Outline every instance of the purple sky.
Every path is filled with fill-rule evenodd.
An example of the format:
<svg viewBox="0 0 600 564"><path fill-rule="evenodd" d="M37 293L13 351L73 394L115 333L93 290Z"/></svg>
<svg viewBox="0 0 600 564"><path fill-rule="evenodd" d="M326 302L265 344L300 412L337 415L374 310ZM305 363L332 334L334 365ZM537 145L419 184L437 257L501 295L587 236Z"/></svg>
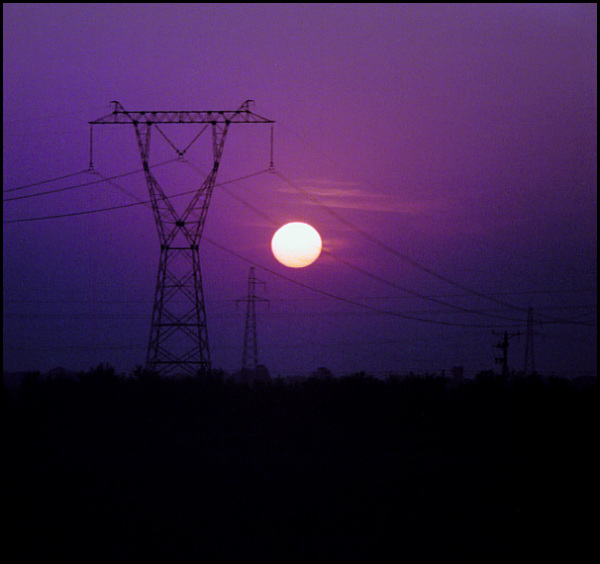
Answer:
<svg viewBox="0 0 600 564"><path fill-rule="evenodd" d="M232 372L241 365L245 311L235 301L245 296L249 266L254 263L270 306L258 305L259 358L273 375L306 374L323 365L338 375L363 370L374 373L439 371L463 364L468 375L494 366L496 331L522 331L520 339L511 340L509 359L512 369L524 366L526 309L533 306L536 319L564 321L536 326L535 363L540 373L596 371L597 4L4 4L3 9L3 180L5 221L99 209L134 202L131 196L106 183L12 201L5 200L98 179L89 173L20 190L23 185L85 170L89 164L88 122L108 113L113 99L129 110L234 110L246 99L256 100L255 112L275 121L275 167L283 176L264 174L215 189L201 247L212 364ZM144 205L112 211L40 221L4 223L3 361L5 370L85 369L105 361L126 372L145 361L159 249L153 216ZM224 181L263 170L269 165L269 126L231 126L218 179ZM286 221L307 221L321 233L327 253L307 269L289 269L278 264L269 251L272 233ZM94 167L108 177L141 168L133 127L107 126L94 129ZM156 176L170 195L193 189L203 179L187 164L175 162L156 168ZM137 198L148 197L142 174L117 179L119 186ZM155 132L150 157L154 164L177 157L168 144ZM203 138L185 155L191 165L205 171L210 158ZM183 148L199 130L198 126L169 126L173 141ZM428 320L409 320L389 312ZM174 200L181 210L187 199Z"/></svg>

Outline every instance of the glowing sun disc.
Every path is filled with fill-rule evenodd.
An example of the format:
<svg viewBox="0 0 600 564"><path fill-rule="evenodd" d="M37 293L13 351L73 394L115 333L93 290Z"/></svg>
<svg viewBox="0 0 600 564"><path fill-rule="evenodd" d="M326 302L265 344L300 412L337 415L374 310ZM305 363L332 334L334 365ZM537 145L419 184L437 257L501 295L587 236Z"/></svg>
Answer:
<svg viewBox="0 0 600 564"><path fill-rule="evenodd" d="M317 230L308 224L300 222L291 222L280 227L275 233L271 242L271 248L274 256L281 264L293 268L300 268L305 267L311 264L317 259L321 252L322 244L321 238Z"/></svg>

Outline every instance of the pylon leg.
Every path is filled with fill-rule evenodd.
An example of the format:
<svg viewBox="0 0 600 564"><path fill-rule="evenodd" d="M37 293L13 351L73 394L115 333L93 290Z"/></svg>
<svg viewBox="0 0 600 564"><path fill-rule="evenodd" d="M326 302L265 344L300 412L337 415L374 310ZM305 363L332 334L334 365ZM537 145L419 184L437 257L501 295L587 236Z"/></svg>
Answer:
<svg viewBox="0 0 600 564"><path fill-rule="evenodd" d="M162 375L184 374L191 375L208 372L211 368L203 289L198 246L182 247L162 247L161 249L147 359L147 367Z"/></svg>
<svg viewBox="0 0 600 564"><path fill-rule="evenodd" d="M192 198L182 215L177 214L170 201L150 171L148 163L151 126L135 128L158 233L161 249L150 335L146 363L146 367L162 375L207 373L211 368L205 307L198 247L201 237L229 125L213 125L213 168Z"/></svg>

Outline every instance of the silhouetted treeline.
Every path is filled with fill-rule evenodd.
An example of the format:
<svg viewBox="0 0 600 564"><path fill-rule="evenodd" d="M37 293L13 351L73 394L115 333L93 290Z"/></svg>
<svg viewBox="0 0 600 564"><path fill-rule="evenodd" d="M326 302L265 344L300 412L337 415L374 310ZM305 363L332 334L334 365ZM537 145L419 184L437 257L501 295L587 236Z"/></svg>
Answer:
<svg viewBox="0 0 600 564"><path fill-rule="evenodd" d="M26 378L16 392L4 391L5 435L5 555L13 561L61 559L83 561L345 561L349 560L508 561L566 556L572 562L592 548L597 472L595 430L596 385L578 386L569 381L520 378L505 380L485 374L456 386L441 378L376 379L363 375L338 379L274 380L242 385L218 376L170 381L139 372L135 377L119 377L110 368L100 367L76 378Z"/></svg>

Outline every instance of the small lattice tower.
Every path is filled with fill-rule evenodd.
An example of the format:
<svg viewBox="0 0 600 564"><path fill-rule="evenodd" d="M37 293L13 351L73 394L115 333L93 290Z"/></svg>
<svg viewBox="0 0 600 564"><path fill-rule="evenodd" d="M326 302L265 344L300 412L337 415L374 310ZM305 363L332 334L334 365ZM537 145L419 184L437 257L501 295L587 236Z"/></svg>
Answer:
<svg viewBox="0 0 600 564"><path fill-rule="evenodd" d="M256 303L269 301L264 298L257 296L256 289L258 285L264 285L264 282L256 279L254 266L249 268L247 297L239 301L243 301L247 303L243 353L242 356L242 375L255 375L258 364L258 347L256 321Z"/></svg>

